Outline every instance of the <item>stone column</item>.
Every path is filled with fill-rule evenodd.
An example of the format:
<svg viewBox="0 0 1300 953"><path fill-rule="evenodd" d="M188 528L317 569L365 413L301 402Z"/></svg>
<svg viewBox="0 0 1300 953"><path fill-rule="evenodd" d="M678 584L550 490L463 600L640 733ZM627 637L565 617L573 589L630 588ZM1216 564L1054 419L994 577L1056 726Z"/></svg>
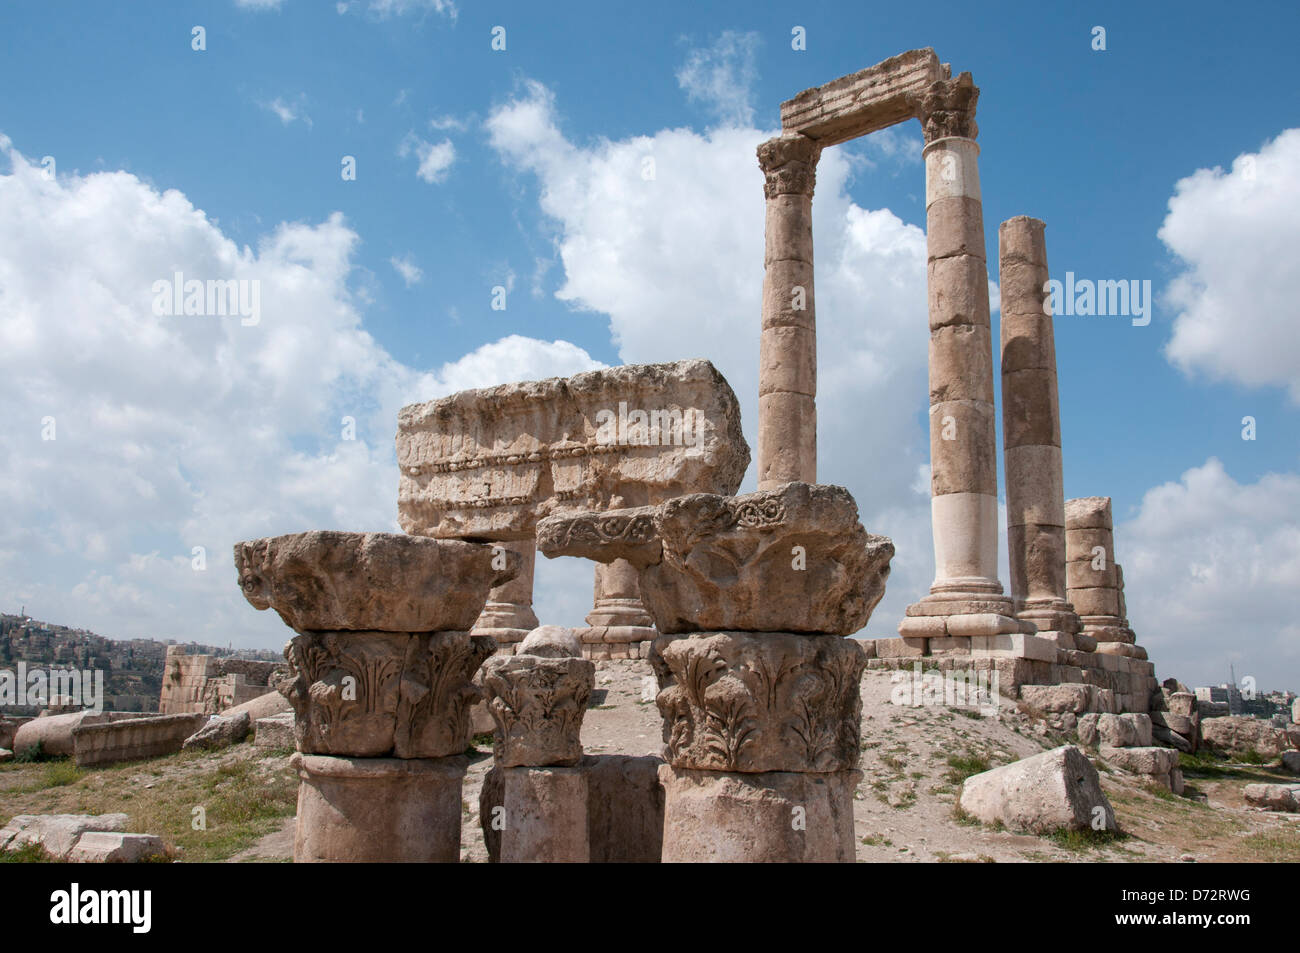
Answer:
<svg viewBox="0 0 1300 953"><path fill-rule="evenodd" d="M662 862L854 862L853 793L862 775L857 768L860 746L860 701L857 690L867 659L858 642L837 636L783 633L703 632L685 636L660 636L652 656L662 686L656 700L664 719L665 763L658 771L665 794Z"/></svg>
<svg viewBox="0 0 1300 953"><path fill-rule="evenodd" d="M579 630L584 652L588 657L596 659L619 658L641 658L657 634L653 622L642 601L637 570L626 559L619 559L607 564L596 563L594 574L594 591L593 610L586 615L587 628Z"/></svg>
<svg viewBox="0 0 1300 953"><path fill-rule="evenodd" d="M561 653L579 651L576 634L553 626L539 629L515 657L489 659L479 678L496 726L493 772L500 772L500 781L484 782L484 792L499 785L501 804L480 818L488 838L490 828L498 840L500 862L585 863L590 860L587 777L582 766L581 725L594 683L595 665L588 660ZM536 651L555 654L531 655L529 648L540 641ZM570 640L568 648L559 645Z"/></svg>
<svg viewBox="0 0 1300 953"><path fill-rule="evenodd" d="M787 134L762 143L756 152L765 177L766 217L759 374L758 487L765 490L790 481L816 482L816 340L811 209L820 145L802 134Z"/></svg>
<svg viewBox="0 0 1300 953"><path fill-rule="evenodd" d="M1067 559L1067 596L1078 614L1085 634L1100 643L1132 643L1135 637L1122 618L1118 567L1114 560L1114 550L1111 499L1107 497L1088 497L1069 500L1065 504Z"/></svg>
<svg viewBox="0 0 1300 953"><path fill-rule="evenodd" d="M506 541L493 544L518 554L520 562L519 572L516 577L490 590L487 602L473 629L474 634L493 637L506 655L512 653L515 646L525 638L528 633L540 624L533 608L533 594L536 551L535 540L530 538L525 540Z"/></svg>
<svg viewBox="0 0 1300 953"><path fill-rule="evenodd" d="M281 687L295 709L296 754L292 762L301 779L294 862L458 862L460 854L461 784L468 765L463 753L470 738L470 706L478 696L470 681L481 662L494 652L494 640L461 632L416 633L335 631L299 633L286 648L291 677Z"/></svg>
<svg viewBox="0 0 1300 953"><path fill-rule="evenodd" d="M1072 650L1080 622L1067 600L1065 516L1058 388L1052 314L1045 295L1048 273L1043 221L1019 215L1003 223L999 230L999 280L1001 296L1001 357L1004 458L1006 480L1010 592L1020 619L1029 621L1061 647Z"/></svg>
<svg viewBox="0 0 1300 953"><path fill-rule="evenodd" d="M998 527L995 418L987 274L977 158L975 111L978 91L967 72L957 78L935 82L915 105L924 128L925 148L928 264L930 413L933 533L937 574L929 596L909 608L899 633L923 655L927 639L988 639L1003 634L1034 631L1032 626L1015 619L1014 606L997 579ZM966 649L968 644L943 641L944 648Z"/></svg>

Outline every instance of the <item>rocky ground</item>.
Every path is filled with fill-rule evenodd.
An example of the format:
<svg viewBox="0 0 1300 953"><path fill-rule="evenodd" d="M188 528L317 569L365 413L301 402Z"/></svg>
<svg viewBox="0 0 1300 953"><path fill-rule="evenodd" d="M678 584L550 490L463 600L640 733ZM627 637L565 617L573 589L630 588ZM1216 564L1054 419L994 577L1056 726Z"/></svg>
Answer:
<svg viewBox="0 0 1300 953"><path fill-rule="evenodd" d="M1300 816L1248 809L1241 793L1247 783L1294 781L1277 768L1184 760L1187 794L1179 798L1141 778L1100 765L1103 786L1115 809L1123 835L1101 843L1081 836L1035 837L994 830L959 819L953 809L958 789L965 776L1068 742L1006 703L990 716L966 709L891 705L891 673L872 671L862 681L863 778L856 795L855 822L860 862L1175 861L1300 861ZM17 813L128 812L133 830L157 833L180 847L182 860L285 861L291 858L295 780L286 765L288 754L244 745L213 754L184 754L143 763L83 771L64 763L0 766L0 823ZM660 746L660 717L644 682L652 675L645 660L599 662L595 695L584 722L583 739L587 753L658 754ZM463 859L475 863L487 860L478 817L478 799L485 773L491 765L490 748L481 743L467 775L463 799ZM195 806L205 806L208 830L192 830Z"/></svg>

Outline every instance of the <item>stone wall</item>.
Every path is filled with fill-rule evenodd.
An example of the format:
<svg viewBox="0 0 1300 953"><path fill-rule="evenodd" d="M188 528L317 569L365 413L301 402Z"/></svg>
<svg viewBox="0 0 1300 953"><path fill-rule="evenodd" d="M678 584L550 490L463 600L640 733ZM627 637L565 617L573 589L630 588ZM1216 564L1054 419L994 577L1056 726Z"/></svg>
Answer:
<svg viewBox="0 0 1300 953"><path fill-rule="evenodd" d="M123 761L130 761L172 754L180 751L184 741L207 722L208 715L201 713L191 713L125 718L92 724L82 724L73 731L73 752L76 764L80 767Z"/></svg>
<svg viewBox="0 0 1300 953"><path fill-rule="evenodd" d="M203 713L215 714L258 697L273 689L274 676L285 671L285 663L233 658L222 658L207 654L186 654L184 646L168 646L159 705L159 714Z"/></svg>

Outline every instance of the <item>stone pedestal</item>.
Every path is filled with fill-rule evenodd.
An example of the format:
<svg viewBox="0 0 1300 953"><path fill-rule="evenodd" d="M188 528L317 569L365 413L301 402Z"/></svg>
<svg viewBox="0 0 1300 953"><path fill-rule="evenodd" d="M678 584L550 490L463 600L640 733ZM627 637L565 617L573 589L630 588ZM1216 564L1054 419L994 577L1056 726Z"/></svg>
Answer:
<svg viewBox="0 0 1300 953"><path fill-rule="evenodd" d="M294 862L367 862L454 863L460 859L461 790L468 763L464 756L429 759L358 758L295 754L291 761L300 778Z"/></svg>
<svg viewBox="0 0 1300 953"><path fill-rule="evenodd" d="M496 649L496 640L464 631L481 614L489 589L510 580L518 571L521 555L495 553L488 544L381 534L314 532L238 543L234 559L245 598L258 609L273 608L297 634L285 649L290 674L278 687L294 709L295 767L301 779L295 843L296 862L458 862L460 853L461 789L471 728L470 709L480 696L471 679Z"/></svg>
<svg viewBox="0 0 1300 953"><path fill-rule="evenodd" d="M826 774L787 772L740 773L691 770L665 765L658 772L666 794L662 862L689 862L852 863L855 859L853 792L863 775L857 769Z"/></svg>
<svg viewBox="0 0 1300 953"><path fill-rule="evenodd" d="M1006 480L1010 591L1020 619L1033 623L1041 636L1049 637L1064 649L1075 649L1074 635L1081 625L1067 599L1065 521L1059 404L1052 314L1044 294L1049 277L1043 222L1022 215L1004 222L999 230L999 279L1001 295L1001 358L1004 453Z"/></svg>
<svg viewBox="0 0 1300 953"><path fill-rule="evenodd" d="M501 862L589 862L588 807L587 779L582 768L581 726L595 678L595 664L588 660L563 654L562 639L545 639L540 629L537 637L523 643L521 654L490 659L478 677L496 725L495 762L502 784L500 815L481 819L499 841ZM526 654L530 651L547 652L546 656Z"/></svg>
<svg viewBox="0 0 1300 953"><path fill-rule="evenodd" d="M924 655L928 638L964 638L1033 631L1033 625L1020 622L997 577L998 535L996 448L988 290L974 114L978 91L967 73L956 78L935 82L917 101L917 114L924 128L925 146L930 344L929 349L932 515L936 576L929 596L910 607L898 631Z"/></svg>
<svg viewBox="0 0 1300 953"><path fill-rule="evenodd" d="M822 148L809 137L796 133L777 137L758 146L758 159L765 176L766 218L759 371L758 486L761 491L792 481L816 483L816 338L811 211L816 165Z"/></svg>
<svg viewBox="0 0 1300 953"><path fill-rule="evenodd" d="M513 652L515 646L531 631L538 626L539 621L533 609L533 594L536 551L534 539L525 539L494 544L516 553L519 560L519 571L515 578L493 588L483 610L471 631L476 635L491 636L506 654Z"/></svg>
<svg viewBox="0 0 1300 953"><path fill-rule="evenodd" d="M855 856L852 814L853 792L861 775L856 769L860 751L860 679L867 660L857 641L828 635L722 632L659 637L651 656L662 686L656 701L664 720L665 766L659 770L665 791L663 861L852 862Z"/></svg>
<svg viewBox="0 0 1300 953"><path fill-rule="evenodd" d="M587 863L590 859L588 824L588 786L585 771L580 767L535 767L520 766L503 768L503 824L500 842L500 861L504 863Z"/></svg>

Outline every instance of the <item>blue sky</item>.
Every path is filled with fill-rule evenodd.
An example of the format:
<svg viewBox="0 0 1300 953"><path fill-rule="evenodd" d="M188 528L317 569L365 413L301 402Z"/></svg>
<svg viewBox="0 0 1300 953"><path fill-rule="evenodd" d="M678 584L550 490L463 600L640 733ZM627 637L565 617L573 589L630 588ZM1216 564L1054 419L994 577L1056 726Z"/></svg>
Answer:
<svg viewBox="0 0 1300 953"><path fill-rule="evenodd" d="M1045 219L1052 276L1150 279L1157 299L1147 328L1118 317L1057 317L1066 496L1112 495L1131 618L1163 676L1220 682L1230 661L1268 687L1300 688L1300 630L1293 619L1300 573L1296 311L1296 142L1281 135L1300 123L1300 96L1290 58L1300 17L1294 5L1260 3L1227 15L1215 4L876 4L490 4L360 0L350 3L4 4L1 118L10 221L0 248L0 340L10 351L14 407L1 430L0 505L20 516L0 540L0 603L112 636L155 636L273 646L288 632L240 603L227 553L235 538L321 527L388 529L395 515L394 407L459 388L624 362L710 357L741 396L752 446L762 201L753 145L777 130L780 100L904 50L928 45L982 87L978 118L987 254L996 262L998 222L1021 213ZM914 123L827 152L816 196L823 479L852 489L868 526L900 543L898 570L867 634L884 637L929 581L925 495L912 489L925 456L923 193L919 126ZM226 263L283 289L257 342L191 329L169 344L129 320L149 279ZM542 621L578 623L588 567L541 566L537 586ZM658 192L620 175L644 154L656 157ZM359 420L359 447L338 445L338 417L351 411ZM56 180L41 186L16 168L54 157ZM61 418L57 450L38 439L44 413ZM192 544L213 554L205 577L189 572ZM1260 175L1248 179L1236 159L1256 153ZM489 307L495 285L509 287L506 311ZM807 50L791 50L793 26L807 29ZM339 176L343 156L356 157L355 182ZM1240 439L1245 415L1257 419L1257 440ZM492 27L505 26L506 50L491 50ZM204 26L206 50L191 49L193 26ZM1105 27L1106 50L1092 50L1093 27Z"/></svg>

